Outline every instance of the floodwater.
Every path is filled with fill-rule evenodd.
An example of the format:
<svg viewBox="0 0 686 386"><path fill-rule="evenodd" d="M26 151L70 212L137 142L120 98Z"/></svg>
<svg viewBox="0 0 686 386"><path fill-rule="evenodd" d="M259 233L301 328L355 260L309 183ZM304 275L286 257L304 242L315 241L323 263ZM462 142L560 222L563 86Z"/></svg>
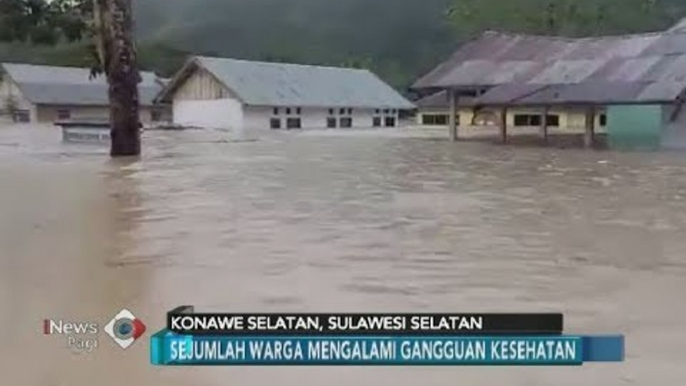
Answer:
<svg viewBox="0 0 686 386"><path fill-rule="evenodd" d="M282 134L242 143L225 142L219 132L147 132L141 161L110 160L103 150L90 146L62 144L56 129L0 129L0 384L9 386L234 385L481 385L544 386L683 385L686 378L686 153L630 153L510 146L369 135ZM155 368L149 365L147 339L124 352L103 336L95 353L77 355L65 349L64 337L41 335L43 318L86 319L104 323L125 306L147 323L149 334L163 328L165 311L182 304L193 304L201 311L248 312L565 312L567 331L579 333L625 333L627 340L627 363L588 365L581 368L284 368Z"/></svg>

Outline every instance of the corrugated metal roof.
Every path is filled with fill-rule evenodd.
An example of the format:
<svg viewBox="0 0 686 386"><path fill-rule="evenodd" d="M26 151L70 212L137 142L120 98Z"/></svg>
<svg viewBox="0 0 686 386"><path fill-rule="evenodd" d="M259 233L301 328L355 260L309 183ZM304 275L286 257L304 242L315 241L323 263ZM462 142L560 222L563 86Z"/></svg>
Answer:
<svg viewBox="0 0 686 386"><path fill-rule="evenodd" d="M417 107L424 108L446 108L449 106L448 95L446 91L442 91L427 96L418 100L414 102ZM472 105L476 103L476 97L466 97L462 96L464 97L460 97L460 105L465 106Z"/></svg>
<svg viewBox="0 0 686 386"><path fill-rule="evenodd" d="M100 76L90 80L90 70L82 68L3 63L2 66L10 78L17 84L25 98L34 104L55 105L103 106L109 104L108 93L108 87L105 77ZM155 97L162 89L162 85L153 73L147 72L141 72L142 81L139 85L139 95L140 103L145 106L152 105Z"/></svg>
<svg viewBox="0 0 686 386"><path fill-rule="evenodd" d="M686 18L684 18L670 29L670 31L675 32L682 32L686 31Z"/></svg>
<svg viewBox="0 0 686 386"><path fill-rule="evenodd" d="M211 73L247 105L262 106L338 107L356 107L413 109L414 105L392 88L368 70L279 63L259 62L220 58L196 57L194 62ZM174 80L162 96L179 85Z"/></svg>
<svg viewBox="0 0 686 386"><path fill-rule="evenodd" d="M493 87L477 102L507 104L556 103L672 102L685 89L680 85L686 83L686 19L669 31L634 35L582 38L578 39L489 32L466 44L446 61L415 83L414 88L469 88L477 86Z"/></svg>
<svg viewBox="0 0 686 386"><path fill-rule="evenodd" d="M447 107L449 103L448 96L446 91L442 91L427 96L418 100L414 102L417 107L422 108L430 108L434 107L443 108Z"/></svg>

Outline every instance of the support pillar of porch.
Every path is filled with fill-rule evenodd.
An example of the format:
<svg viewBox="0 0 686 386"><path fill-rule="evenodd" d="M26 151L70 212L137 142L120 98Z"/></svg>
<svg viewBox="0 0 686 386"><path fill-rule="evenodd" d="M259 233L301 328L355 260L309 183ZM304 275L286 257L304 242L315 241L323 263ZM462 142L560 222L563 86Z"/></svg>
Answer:
<svg viewBox="0 0 686 386"><path fill-rule="evenodd" d="M540 136L540 137L544 144L548 144L548 134L549 136L548 127L548 119L547 119L549 112L549 107L545 107L543 110L541 119Z"/></svg>
<svg viewBox="0 0 686 386"><path fill-rule="evenodd" d="M502 144L507 143L508 140L507 135L507 108L502 108L500 114L500 120L499 124L500 132L500 138Z"/></svg>
<svg viewBox="0 0 686 386"><path fill-rule="evenodd" d="M595 128L595 111L596 111L594 107L589 107L586 112L584 140L584 147L588 148L592 148L594 144Z"/></svg>
<svg viewBox="0 0 686 386"><path fill-rule="evenodd" d="M459 124L457 120L458 109L457 107L458 103L458 99L455 90L450 89L448 90L449 98L450 113L449 120L449 135L451 142L456 142L458 139L458 126Z"/></svg>

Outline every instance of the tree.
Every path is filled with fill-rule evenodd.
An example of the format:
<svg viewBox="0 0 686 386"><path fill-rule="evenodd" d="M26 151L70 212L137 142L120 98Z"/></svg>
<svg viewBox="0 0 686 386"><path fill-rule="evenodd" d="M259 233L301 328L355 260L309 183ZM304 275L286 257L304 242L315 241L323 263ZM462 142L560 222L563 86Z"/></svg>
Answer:
<svg viewBox="0 0 686 386"><path fill-rule="evenodd" d="M19 41L52 45L63 39L73 41L82 39L85 35L89 35L95 40L92 49L94 61L92 75L105 74L109 85L111 138L111 156L140 155L140 132L138 86L140 79L137 64L137 57L133 37L132 0L0 0L0 41Z"/></svg>
<svg viewBox="0 0 686 386"><path fill-rule="evenodd" d="M139 100L138 87L140 80L137 64L137 55L133 38L133 22L131 0L94 0L94 10L95 30L99 68L107 76L109 87L111 134L111 156L124 156L139 155L141 151L140 140Z"/></svg>

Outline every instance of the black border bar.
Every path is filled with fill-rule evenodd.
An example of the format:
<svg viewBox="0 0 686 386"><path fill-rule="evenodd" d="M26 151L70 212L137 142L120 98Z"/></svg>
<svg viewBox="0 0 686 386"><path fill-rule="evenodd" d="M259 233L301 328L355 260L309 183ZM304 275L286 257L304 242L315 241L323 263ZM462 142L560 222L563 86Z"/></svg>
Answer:
<svg viewBox="0 0 686 386"><path fill-rule="evenodd" d="M564 317L559 313L468 313L463 314L433 313L316 313L269 313L194 313L194 306L181 306L167 313L167 329L177 334L194 335L221 335L244 336L255 335L278 336L292 336L313 335L328 336L373 335L402 336L513 335L561 335L563 331ZM380 317L393 318L390 329L379 328L367 329L340 329L330 325L330 318L347 325L359 326L361 318L367 321ZM269 326L283 325L283 321L292 320L300 317L304 321L316 320L319 328L281 328L267 329L255 328L257 319ZM195 328L199 325L208 325L211 319L219 320L223 318L243 318L243 329ZM428 323L424 328L416 324L418 318ZM435 328L441 326L441 321L447 322L448 328Z"/></svg>

